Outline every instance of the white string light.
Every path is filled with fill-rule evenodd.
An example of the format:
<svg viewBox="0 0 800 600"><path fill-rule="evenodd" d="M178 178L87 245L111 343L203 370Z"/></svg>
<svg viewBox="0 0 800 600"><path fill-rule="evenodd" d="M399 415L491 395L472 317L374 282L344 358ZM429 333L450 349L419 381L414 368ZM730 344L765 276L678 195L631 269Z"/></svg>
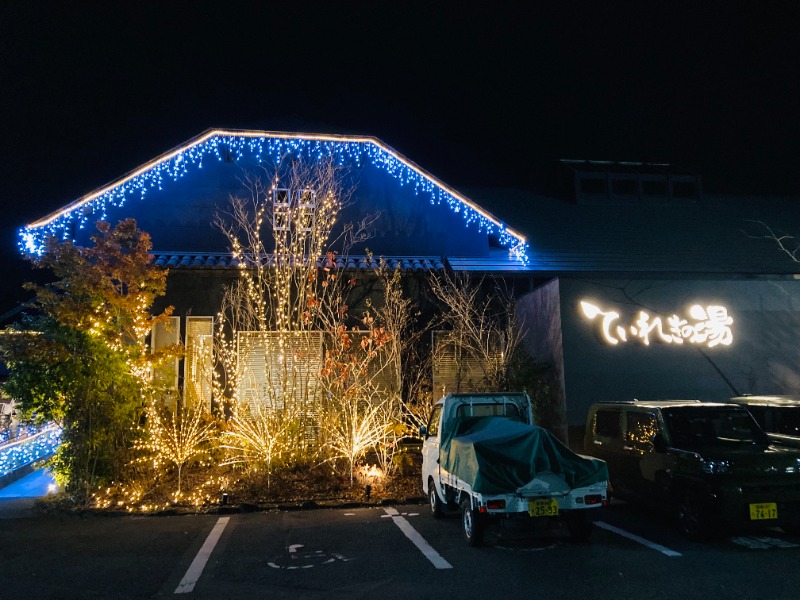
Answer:
<svg viewBox="0 0 800 600"><path fill-rule="evenodd" d="M466 226L477 226L478 230L497 235L500 245L509 249L511 258L527 262L527 244L524 237L506 226L502 222L468 199L429 174L375 138L359 136L343 136L224 130L211 130L186 144L151 161L115 182L81 198L58 211L19 230L18 246L23 253L41 255L45 240L51 236L64 240L72 240L73 232L86 226L90 213L92 220L106 219L108 208L121 208L128 199L144 198L151 189L159 189L181 178L194 168L202 170L204 161L214 159L220 162L231 157L238 161L247 158L260 162L267 160L276 162L286 155L300 156L313 159L333 156L339 165L349 164L359 167L367 162L389 174L403 186L412 186L416 195L426 195L432 205L446 204L453 212L462 215Z"/></svg>

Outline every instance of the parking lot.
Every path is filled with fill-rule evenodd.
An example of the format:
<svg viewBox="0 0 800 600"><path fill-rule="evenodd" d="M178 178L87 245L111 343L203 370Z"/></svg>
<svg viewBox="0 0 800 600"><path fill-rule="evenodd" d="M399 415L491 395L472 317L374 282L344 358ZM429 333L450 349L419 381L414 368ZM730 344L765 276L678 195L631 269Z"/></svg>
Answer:
<svg viewBox="0 0 800 600"><path fill-rule="evenodd" d="M710 543L692 543L678 536L666 517L617 501L606 509L590 543L573 543L562 530L539 532L490 529L484 547L470 548L463 543L458 515L436 521L430 518L425 505L412 505L163 517L25 518L2 521L0 537L6 571L11 574L0 589L0 598L36 597L41 598L406 598L477 597L484 594L550 598L796 598L800 579L800 541L774 529L734 532Z"/></svg>

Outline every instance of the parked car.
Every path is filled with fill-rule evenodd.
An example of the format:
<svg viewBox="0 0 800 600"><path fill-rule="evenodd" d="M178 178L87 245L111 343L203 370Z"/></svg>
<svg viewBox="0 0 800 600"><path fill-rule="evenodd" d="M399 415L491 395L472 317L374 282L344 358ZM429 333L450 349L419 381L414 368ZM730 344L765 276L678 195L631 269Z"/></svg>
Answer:
<svg viewBox="0 0 800 600"><path fill-rule="evenodd" d="M730 403L712 403L693 400L634 401L593 404L589 410L584 443L586 453L606 460L609 470L611 490L615 496L666 508L674 514L679 529L689 538L704 539L719 531L722 524L778 525L791 534L800 534L800 448L774 445L746 408Z"/></svg>
<svg viewBox="0 0 800 600"><path fill-rule="evenodd" d="M775 442L800 448L800 396L782 395L748 395L730 398L732 402L746 407L769 437Z"/></svg>

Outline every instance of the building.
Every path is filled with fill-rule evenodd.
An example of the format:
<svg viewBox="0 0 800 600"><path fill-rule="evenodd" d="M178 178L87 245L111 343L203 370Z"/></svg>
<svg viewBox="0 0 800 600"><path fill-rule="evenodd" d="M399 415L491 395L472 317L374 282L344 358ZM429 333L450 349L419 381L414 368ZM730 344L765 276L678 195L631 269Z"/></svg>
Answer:
<svg viewBox="0 0 800 600"><path fill-rule="evenodd" d="M173 333L156 331L153 345L182 339L190 351L181 365L174 365L175 386L210 402L211 388L192 375L207 370L208 355L190 350L206 348L221 301L224 285L238 275L239 264L232 256L228 239L212 223L231 197L254 192L253 179L294 158L325 159L344 169L346 186L354 191L339 222L372 225L373 235L355 240L346 256L336 256L340 268L368 272L380 256L412 278L439 270L489 275L511 281L527 328L525 345L536 360L550 368L552 400L565 407L568 424L579 428L592 401L668 397L721 399L746 393L786 394L800 392L800 346L796 340L800 317L800 266L780 250L767 227L780 234L800 231L800 205L797 199L720 196L703 191L701 177L666 165L562 160L557 184L544 191L526 190L478 190L465 196L376 139L370 137L211 130L20 230L20 249L36 255L48 234L86 244L97 219L114 222L130 216L152 237L156 263L170 269L166 302L175 306ZM316 203L312 190L293 189L282 181L260 181L259 193L272 193L275 207ZM273 208L272 227L284 217L279 208Z"/></svg>
<svg viewBox="0 0 800 600"><path fill-rule="evenodd" d="M115 223L131 216L151 236L156 264L169 269L167 296L161 304L175 306L171 325L154 330L151 343L155 349L182 340L187 356L161 374L177 390L210 405L214 396L211 347L226 288L240 277L240 268L256 269L258 265L274 266L309 254L359 278L360 307L371 293L369 283L379 262L402 271L410 293L418 296L416 283L430 273L445 270L508 274L525 268L525 238L465 196L452 189L377 139L364 137L211 130L20 230L21 251L36 255L49 235L88 245L97 220ZM317 394L311 371L319 370L327 350L323 331L288 340L277 324L270 335L239 330L235 344L243 382L239 397L251 403L264 402L285 369L296 369L291 357L301 354L308 367L301 386L304 398ZM269 211L260 227L265 245L257 251L232 252L232 241L218 225L236 228L231 219L233 197L247 204L253 197L269 199ZM316 246L317 227L325 228L327 194L343 199L329 239L348 238L347 251L332 257L323 256L328 246ZM399 389L399 375L393 371L381 384L388 389ZM323 165L324 172L302 175L312 165ZM296 241L301 249L289 249Z"/></svg>

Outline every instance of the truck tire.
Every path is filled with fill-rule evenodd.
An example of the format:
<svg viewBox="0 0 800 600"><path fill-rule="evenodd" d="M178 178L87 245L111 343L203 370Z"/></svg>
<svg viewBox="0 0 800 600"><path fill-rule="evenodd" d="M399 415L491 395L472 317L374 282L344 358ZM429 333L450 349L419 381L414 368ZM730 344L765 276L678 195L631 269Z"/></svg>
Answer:
<svg viewBox="0 0 800 600"><path fill-rule="evenodd" d="M589 540L594 529L594 525L588 514L588 510L572 510L564 512L564 519L571 537L575 542L585 542Z"/></svg>
<svg viewBox="0 0 800 600"><path fill-rule="evenodd" d="M462 525L464 537L468 545L473 547L480 546L483 540L484 525L478 512L473 509L469 497L462 501L461 507L462 511Z"/></svg>
<svg viewBox="0 0 800 600"><path fill-rule="evenodd" d="M430 478L428 483L429 493L429 501L431 516L435 519L443 518L444 513L444 508L443 503L439 497L434 483L432 478Z"/></svg>

